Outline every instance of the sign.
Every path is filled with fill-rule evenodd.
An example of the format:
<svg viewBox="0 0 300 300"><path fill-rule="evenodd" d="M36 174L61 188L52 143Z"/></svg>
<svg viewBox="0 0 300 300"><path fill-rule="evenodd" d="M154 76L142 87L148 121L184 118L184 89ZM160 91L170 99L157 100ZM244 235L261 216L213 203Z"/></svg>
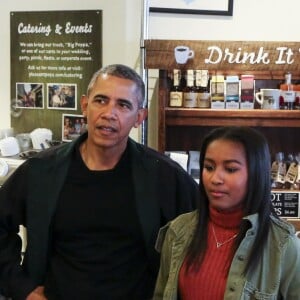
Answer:
<svg viewBox="0 0 300 300"><path fill-rule="evenodd" d="M299 205L300 193L298 192L286 191L273 191L272 194L271 200L275 210L278 215L278 216L282 217L293 218L300 218Z"/></svg>
<svg viewBox="0 0 300 300"><path fill-rule="evenodd" d="M185 65L186 69L203 69L223 71L268 71L269 74L275 71L280 72L294 71L299 73L300 55L300 42L292 42L240 41L213 41L205 40L201 41L191 40L145 40L146 58L145 64L146 68L165 69L165 70L178 68L174 55L174 49L178 46L185 46L194 51L194 55L193 59L188 60Z"/></svg>
<svg viewBox="0 0 300 300"><path fill-rule="evenodd" d="M62 114L69 110L73 114L80 114L80 96L86 93L87 86L94 72L102 67L102 11L94 10L79 11L44 11L22 12L11 12L11 105L12 117L11 125L17 132L31 132L34 128L44 127L52 130L54 139L61 139L62 125Z"/></svg>

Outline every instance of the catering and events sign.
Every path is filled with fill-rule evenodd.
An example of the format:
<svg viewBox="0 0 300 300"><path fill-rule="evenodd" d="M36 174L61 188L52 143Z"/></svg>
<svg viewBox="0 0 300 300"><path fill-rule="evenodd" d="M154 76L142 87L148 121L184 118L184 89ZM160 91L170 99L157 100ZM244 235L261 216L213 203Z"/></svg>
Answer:
<svg viewBox="0 0 300 300"><path fill-rule="evenodd" d="M22 131L28 132L38 127L51 127L56 139L61 139L61 122L63 113L80 114L80 96L86 93L86 89L92 74L102 66L102 10L76 10L74 11L33 11L11 12L10 18L11 34L11 98L12 126L17 132Z"/></svg>

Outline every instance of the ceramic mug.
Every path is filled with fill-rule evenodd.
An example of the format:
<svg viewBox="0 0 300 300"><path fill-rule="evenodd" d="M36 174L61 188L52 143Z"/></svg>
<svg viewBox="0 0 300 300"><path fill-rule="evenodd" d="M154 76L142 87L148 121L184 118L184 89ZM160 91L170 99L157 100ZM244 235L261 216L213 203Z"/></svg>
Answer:
<svg viewBox="0 0 300 300"><path fill-rule="evenodd" d="M282 92L278 89L261 89L259 93L258 91L255 96L256 101L260 104L262 109L279 109L279 100L281 93Z"/></svg>
<svg viewBox="0 0 300 300"><path fill-rule="evenodd" d="M176 62L179 64L185 64L188 60L189 59L194 57L194 51L189 48L190 47L184 46L178 46L174 48L174 53Z"/></svg>

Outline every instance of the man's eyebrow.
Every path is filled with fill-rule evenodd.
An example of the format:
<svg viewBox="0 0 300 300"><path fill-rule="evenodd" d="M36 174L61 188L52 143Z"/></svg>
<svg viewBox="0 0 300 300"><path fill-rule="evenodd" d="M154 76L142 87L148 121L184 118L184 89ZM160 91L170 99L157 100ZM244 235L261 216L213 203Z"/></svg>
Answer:
<svg viewBox="0 0 300 300"><path fill-rule="evenodd" d="M103 94L95 94L93 98L101 97L102 98L108 99L109 97Z"/></svg>

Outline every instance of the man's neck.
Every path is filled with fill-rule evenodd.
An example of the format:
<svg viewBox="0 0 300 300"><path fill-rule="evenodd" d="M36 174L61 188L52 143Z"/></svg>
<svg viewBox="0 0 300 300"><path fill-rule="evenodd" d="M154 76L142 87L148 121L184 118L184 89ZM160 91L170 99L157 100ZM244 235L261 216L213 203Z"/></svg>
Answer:
<svg viewBox="0 0 300 300"><path fill-rule="evenodd" d="M99 148L89 146L89 144L87 140L81 144L80 149L81 156L84 162L88 169L93 170L99 171L104 170L109 170L114 168L119 161L126 148L126 147L120 151L119 147L116 152L115 150L111 148L103 148L97 147Z"/></svg>

